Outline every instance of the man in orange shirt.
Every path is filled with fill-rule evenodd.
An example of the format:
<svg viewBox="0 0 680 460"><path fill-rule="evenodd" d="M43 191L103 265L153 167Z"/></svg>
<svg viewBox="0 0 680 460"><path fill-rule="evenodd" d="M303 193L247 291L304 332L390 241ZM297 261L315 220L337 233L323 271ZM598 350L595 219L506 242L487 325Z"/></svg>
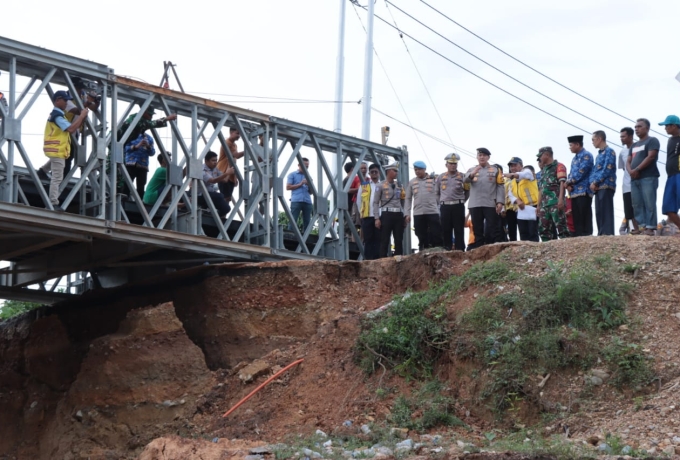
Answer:
<svg viewBox="0 0 680 460"><path fill-rule="evenodd" d="M234 188L238 185L238 179L235 173L228 176L217 184L221 193L224 197L230 204ZM240 137L240 132L235 128L231 128L229 137L226 139L226 143L232 156L235 161L244 156L244 151L238 152L236 142ZM231 165L229 159L223 146L221 146L217 168L223 173L227 172L227 171Z"/></svg>

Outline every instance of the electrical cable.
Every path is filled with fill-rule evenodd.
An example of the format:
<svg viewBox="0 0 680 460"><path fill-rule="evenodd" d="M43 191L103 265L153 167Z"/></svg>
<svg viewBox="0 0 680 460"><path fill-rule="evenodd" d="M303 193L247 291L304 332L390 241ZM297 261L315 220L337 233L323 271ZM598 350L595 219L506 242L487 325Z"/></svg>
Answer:
<svg viewBox="0 0 680 460"><path fill-rule="evenodd" d="M617 133L619 132L619 130L592 118L562 103L516 78L488 62L449 39L429 26L405 11L395 4L388 0L385 0L386 3L391 5L402 13L430 31L479 61L485 64L505 76L526 88L560 106L588 120ZM584 130L590 134L591 132Z"/></svg>
<svg viewBox="0 0 680 460"><path fill-rule="evenodd" d="M389 2L385 1L386 9L387 9L398 32L402 42L411 61L421 81L429 99L450 142L453 146L453 141L449 132L435 103L422 75L401 33L394 17L389 7Z"/></svg>
<svg viewBox="0 0 680 460"><path fill-rule="evenodd" d="M618 116L630 122L635 123L635 120L629 118L603 105L572 89L529 65L500 48L454 20L431 5L424 0L419 0L428 7L459 27L508 57L524 66L561 87L609 112ZM668 139L668 135L652 129L651 131Z"/></svg>
<svg viewBox="0 0 680 460"><path fill-rule="evenodd" d="M231 103L237 103L258 104L256 103L265 104L320 104L331 103L335 104L339 103L346 104L360 104L360 101L306 101L302 100L298 101L263 101L265 100L256 101L240 100L230 101L218 100L216 102L233 104Z"/></svg>
<svg viewBox="0 0 680 460"><path fill-rule="evenodd" d="M580 131L590 134L590 131L585 129L566 120L518 96L511 92L488 80L449 58L406 32L398 29L388 21L376 14L375 17L377 18L388 26L398 31L423 47L464 71L472 75L511 97L555 119ZM621 147L619 144L609 142L609 144ZM666 164L660 161L658 162L662 164ZM662 149L660 151L665 153Z"/></svg>
<svg viewBox="0 0 680 460"><path fill-rule="evenodd" d="M338 103L355 103L358 101L339 101L320 99L296 98L263 96L249 95L227 94L222 93L200 92L193 92L193 91L189 94L208 95L217 96L236 97L240 98L265 99L291 101L319 102Z"/></svg>
<svg viewBox="0 0 680 460"><path fill-rule="evenodd" d="M397 101L405 115L406 119L410 122L410 118L404 106L380 57L374 46L373 51L383 71L394 94ZM418 133L414 128L414 135L431 167L434 168L434 164L430 159L425 149L419 136L418 137ZM368 33L363 23L356 7L357 5L353 2L351 2L354 8L357 17L363 29L366 34Z"/></svg>
<svg viewBox="0 0 680 460"><path fill-rule="evenodd" d="M476 160L476 155L467 150L452 143L450 143L444 140L426 132L410 124L401 120L386 113L372 106L372 110L388 118L413 130L422 134L427 137L448 147L458 150Z"/></svg>

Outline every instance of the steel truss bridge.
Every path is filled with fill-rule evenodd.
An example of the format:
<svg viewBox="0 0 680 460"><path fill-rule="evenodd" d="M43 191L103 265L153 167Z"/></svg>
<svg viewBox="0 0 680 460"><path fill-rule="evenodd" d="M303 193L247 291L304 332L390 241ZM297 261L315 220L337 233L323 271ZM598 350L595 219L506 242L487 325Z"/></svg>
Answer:
<svg viewBox="0 0 680 460"><path fill-rule="evenodd" d="M354 226L349 224L353 239L342 231L351 211L348 195L351 179L343 186L343 165L351 160L355 165L350 177L355 177L362 161L384 165L386 161L400 161L400 182L408 182L408 154L405 148L394 148L153 85L116 75L113 69L97 63L0 37L0 70L9 74L9 91L4 93L7 105L0 103L0 262L0 298L52 303L94 288L114 287L199 264L232 261L269 261L322 258L337 259L362 258L363 248ZM84 107L72 81L77 76L92 85L102 96L100 108L88 117L81 135L72 137L73 167L61 184L61 205L67 212L54 211L47 194L48 181L41 181L36 171L46 159L41 151L25 146L28 132L42 132L44 124L29 127L26 118L37 106L43 121L51 109L45 109L45 95L51 96L59 89L69 90L77 107ZM123 146L148 107L166 115L176 113L179 117L160 130L151 130L158 151L170 157L166 185L154 206L145 206L124 166ZM201 176L206 152L224 147L239 180L229 215L222 220L209 199L207 209L200 209L195 190L208 194ZM293 219L285 191L286 175L297 167L304 155L317 167L303 170L311 189L314 209L309 227L289 231L280 223L280 215ZM240 130L245 154L241 162L235 161L225 142L230 127ZM138 114L119 142L114 135L123 121L134 113ZM119 180L128 185L129 198L117 192ZM405 232L405 247L410 247L410 232ZM43 95L43 104L36 103Z"/></svg>

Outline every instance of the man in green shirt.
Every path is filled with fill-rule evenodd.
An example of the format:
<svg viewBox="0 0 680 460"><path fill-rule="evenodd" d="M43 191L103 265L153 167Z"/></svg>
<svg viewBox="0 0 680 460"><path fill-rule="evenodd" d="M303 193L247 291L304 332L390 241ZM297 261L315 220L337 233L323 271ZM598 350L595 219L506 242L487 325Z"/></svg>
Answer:
<svg viewBox="0 0 680 460"><path fill-rule="evenodd" d="M148 205L154 205L167 182L167 163L165 158L162 153L158 153L157 158L160 164L160 167L156 169L152 177L148 183L143 198L143 202Z"/></svg>

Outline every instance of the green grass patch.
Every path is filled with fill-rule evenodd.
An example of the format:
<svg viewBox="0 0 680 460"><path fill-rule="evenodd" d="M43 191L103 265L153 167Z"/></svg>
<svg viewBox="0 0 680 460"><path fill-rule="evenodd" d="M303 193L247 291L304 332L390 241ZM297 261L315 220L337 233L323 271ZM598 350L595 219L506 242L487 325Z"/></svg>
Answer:
<svg viewBox="0 0 680 460"><path fill-rule="evenodd" d="M355 361L369 374L380 369L380 365L396 369L402 376L431 377L433 364L440 355L449 349L452 330L446 311L445 304L450 297L472 285L478 286L495 283L512 278L514 275L502 260L474 265L463 276L451 278L425 291L404 296L395 297L390 308L372 317L366 318L362 324L362 330L355 348Z"/></svg>
<svg viewBox="0 0 680 460"><path fill-rule="evenodd" d="M495 451L504 451L534 456L538 458L556 458L562 460L581 458L587 458L594 459L598 456L587 447L567 441L561 436L556 435L548 438L544 438L531 430L521 430L517 432L501 438L494 436L486 436L489 443L489 447Z"/></svg>
<svg viewBox="0 0 680 460"><path fill-rule="evenodd" d="M649 359L643 352L639 345L632 343L626 343L618 337L613 337L608 345L604 348L603 353L609 367L613 372L610 382L618 388L625 386L637 386L647 384L654 376Z"/></svg>
<svg viewBox="0 0 680 460"><path fill-rule="evenodd" d="M390 368L407 377L430 379L437 359L444 353L452 353L461 358L472 359L484 366L478 376L484 383L479 395L497 413L519 411L528 394L525 390L529 377L566 369L589 369L599 359L607 364L612 376L610 383L617 387L645 385L654 377L649 361L637 345L614 339L603 349L599 340L604 336L611 337L618 326L631 323L626 314L627 300L633 287L623 279L625 271L615 264L610 256L601 255L579 261L570 266L549 262L540 277L510 270L503 258L474 265L462 276L451 278L425 291L394 300L391 308L363 321L361 333L355 348L355 359L367 373ZM465 313L456 318L448 317L446 307L456 295L473 286L486 290ZM413 410L412 400L398 400L395 418L406 423L407 410Z"/></svg>
<svg viewBox="0 0 680 460"><path fill-rule="evenodd" d="M447 389L438 381L426 382L410 399L402 395L395 399L391 412L390 422L397 427L421 431L440 426L467 426L454 413L455 400L445 395Z"/></svg>
<svg viewBox="0 0 680 460"><path fill-rule="evenodd" d="M574 264L568 268L560 263L549 263L546 272L540 277L524 276L517 280L516 289L491 298L484 297L477 299L472 309L461 317L459 323L460 332L467 334L468 345L467 356L471 355L488 366L488 380L480 396L490 403L491 408L498 413L517 410L525 394L525 386L530 376L573 367L588 369L601 354L615 371L615 385L640 384L651 377L651 372L647 360L640 360L634 346L612 348L610 353L602 353L596 340L601 334L627 322L625 309L632 287L616 277L618 270L609 257L600 256Z"/></svg>

